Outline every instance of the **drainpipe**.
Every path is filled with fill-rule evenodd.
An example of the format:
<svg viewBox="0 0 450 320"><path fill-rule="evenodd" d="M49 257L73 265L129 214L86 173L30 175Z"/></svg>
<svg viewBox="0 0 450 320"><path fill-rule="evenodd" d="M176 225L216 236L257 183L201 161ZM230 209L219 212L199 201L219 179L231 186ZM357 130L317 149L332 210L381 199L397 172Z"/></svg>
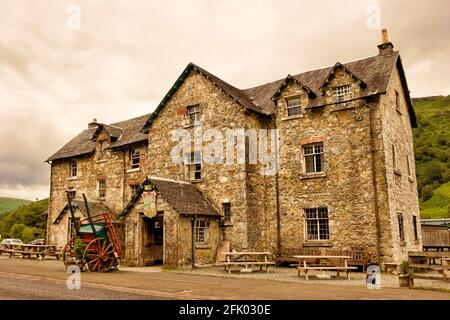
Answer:
<svg viewBox="0 0 450 320"><path fill-rule="evenodd" d="M191 232L192 238L191 236L192 248L192 269L195 269L195 221L196 219L195 214L194 216L191 220Z"/></svg>
<svg viewBox="0 0 450 320"><path fill-rule="evenodd" d="M277 231L276 244L277 249L276 256L278 256L281 251L281 230L280 232L281 224L280 204L279 195L280 194L279 187L279 161L278 163L279 157L278 150L279 146L278 144L278 140L276 140L275 143L276 148L277 152L276 162L275 181L276 203L276 227ZM271 122L275 130L277 129L277 125L274 116L271 117Z"/></svg>
<svg viewBox="0 0 450 320"><path fill-rule="evenodd" d="M381 262L381 227L379 210L378 201L378 194L376 176L376 163L375 152L376 154L375 138L374 119L372 113L372 107L370 104L366 104L369 108L370 133L371 160L372 181L372 185L374 192L374 206L376 226L377 263L379 266Z"/></svg>

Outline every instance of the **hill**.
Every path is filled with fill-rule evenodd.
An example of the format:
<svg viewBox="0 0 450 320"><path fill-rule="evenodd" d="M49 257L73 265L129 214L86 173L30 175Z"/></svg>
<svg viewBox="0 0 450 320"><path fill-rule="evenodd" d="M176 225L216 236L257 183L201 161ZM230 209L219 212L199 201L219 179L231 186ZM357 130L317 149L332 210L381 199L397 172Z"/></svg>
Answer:
<svg viewBox="0 0 450 320"><path fill-rule="evenodd" d="M46 216L42 214L47 210L48 204L48 199L32 202L26 205L23 205L16 210L12 211L0 218L0 234L2 239L7 238L18 238L27 243L36 238L43 238L45 232Z"/></svg>
<svg viewBox="0 0 450 320"><path fill-rule="evenodd" d="M32 201L21 199L2 197L0 197L0 217L6 214L6 213L14 210L25 204L28 204Z"/></svg>
<svg viewBox="0 0 450 320"><path fill-rule="evenodd" d="M418 188L420 198L421 214L422 218L446 218L450 217L450 111L450 96L438 96L413 99L414 108L418 119L418 128L413 130Z"/></svg>

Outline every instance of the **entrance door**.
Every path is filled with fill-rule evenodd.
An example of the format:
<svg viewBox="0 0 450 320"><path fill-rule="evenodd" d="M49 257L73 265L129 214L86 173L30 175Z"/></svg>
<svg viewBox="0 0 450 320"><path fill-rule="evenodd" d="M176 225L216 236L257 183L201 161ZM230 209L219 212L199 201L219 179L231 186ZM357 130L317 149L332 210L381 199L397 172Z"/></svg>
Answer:
<svg viewBox="0 0 450 320"><path fill-rule="evenodd" d="M159 212L154 218L143 217L143 222L144 230L143 234L144 238L143 240L144 248L144 265L148 266L150 265L163 264L163 212Z"/></svg>

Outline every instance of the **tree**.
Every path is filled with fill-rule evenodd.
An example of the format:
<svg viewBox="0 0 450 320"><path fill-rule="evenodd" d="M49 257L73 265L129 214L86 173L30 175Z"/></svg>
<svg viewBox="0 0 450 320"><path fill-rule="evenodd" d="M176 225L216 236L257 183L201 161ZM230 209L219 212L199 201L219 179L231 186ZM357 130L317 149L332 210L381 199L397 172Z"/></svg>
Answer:
<svg viewBox="0 0 450 320"><path fill-rule="evenodd" d="M426 201L430 199L433 195L433 190L432 186L428 185L427 185L421 190L422 201Z"/></svg>

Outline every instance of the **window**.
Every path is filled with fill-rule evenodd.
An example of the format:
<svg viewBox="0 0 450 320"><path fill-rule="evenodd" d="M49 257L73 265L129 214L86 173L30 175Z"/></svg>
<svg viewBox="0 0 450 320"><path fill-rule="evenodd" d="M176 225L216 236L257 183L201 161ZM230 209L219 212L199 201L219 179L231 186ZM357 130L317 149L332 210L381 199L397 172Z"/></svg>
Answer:
<svg viewBox="0 0 450 320"><path fill-rule="evenodd" d="M395 96L396 110L400 113L401 113L400 102L400 96L398 92L396 90L395 92Z"/></svg>
<svg viewBox="0 0 450 320"><path fill-rule="evenodd" d="M340 86L333 88L333 95L336 103L337 102L342 102L352 93L351 90L351 86L349 85L342 85L344 86Z"/></svg>
<svg viewBox="0 0 450 320"><path fill-rule="evenodd" d="M186 176L187 180L199 180L202 178L201 157L201 153L199 152L193 152L185 155L186 159L185 165L186 167Z"/></svg>
<svg viewBox="0 0 450 320"><path fill-rule="evenodd" d="M196 244L206 244L208 243L209 229L209 223L207 220L203 219L197 219L199 220L195 220L195 236Z"/></svg>
<svg viewBox="0 0 450 320"><path fill-rule="evenodd" d="M70 161L70 176L72 177L76 177L77 175L77 161L73 159L73 160Z"/></svg>
<svg viewBox="0 0 450 320"><path fill-rule="evenodd" d="M408 176L410 177L412 176L411 173L410 159L408 154L406 159L407 161L407 168Z"/></svg>
<svg viewBox="0 0 450 320"><path fill-rule="evenodd" d="M76 216L74 221L70 216L69 218L68 235L68 239L71 239L76 236L76 225L79 225L80 221L80 218Z"/></svg>
<svg viewBox="0 0 450 320"><path fill-rule="evenodd" d="M75 199L76 195L76 191L75 191L74 187L69 187L67 192L70 198L71 199Z"/></svg>
<svg viewBox="0 0 450 320"><path fill-rule="evenodd" d="M401 241L403 241L405 240L404 229L404 225L403 214L401 213L397 213L398 222L399 232L399 237Z"/></svg>
<svg viewBox="0 0 450 320"><path fill-rule="evenodd" d="M324 161L323 142L318 144L311 144L303 146L305 165L305 173L318 173L324 171Z"/></svg>
<svg viewBox="0 0 450 320"><path fill-rule="evenodd" d="M136 169L140 168L140 150L138 149L131 149L130 154L131 165L131 169Z"/></svg>
<svg viewBox="0 0 450 320"><path fill-rule="evenodd" d="M306 240L314 240L318 241L323 240L329 240L328 212L326 208L314 208L310 209L305 209L306 219Z"/></svg>
<svg viewBox="0 0 450 320"><path fill-rule="evenodd" d="M229 203L223 203L222 205L222 209L224 217L224 222L226 223L230 223L232 222L231 209L231 204Z"/></svg>
<svg viewBox="0 0 450 320"><path fill-rule="evenodd" d="M415 216L413 216L413 222L414 234L414 238L417 242L418 238L418 232L417 217Z"/></svg>
<svg viewBox="0 0 450 320"><path fill-rule="evenodd" d="M104 179L100 180L98 180L98 197L101 198L105 198L106 196L106 180Z"/></svg>
<svg viewBox="0 0 450 320"><path fill-rule="evenodd" d="M394 170L397 170L397 166L396 153L396 148L394 144L392 144L392 152L393 166Z"/></svg>
<svg viewBox="0 0 450 320"><path fill-rule="evenodd" d="M188 106L187 109L187 114L188 120L190 125L195 125L200 123L201 117L200 109L199 105L194 105L192 106Z"/></svg>
<svg viewBox="0 0 450 320"><path fill-rule="evenodd" d="M300 98L293 98L287 100L287 115L289 116L293 116L301 114L301 103Z"/></svg>
<svg viewBox="0 0 450 320"><path fill-rule="evenodd" d="M106 152L107 142L106 140L103 140L99 141L100 148L99 151L99 159L101 160L106 159Z"/></svg>

